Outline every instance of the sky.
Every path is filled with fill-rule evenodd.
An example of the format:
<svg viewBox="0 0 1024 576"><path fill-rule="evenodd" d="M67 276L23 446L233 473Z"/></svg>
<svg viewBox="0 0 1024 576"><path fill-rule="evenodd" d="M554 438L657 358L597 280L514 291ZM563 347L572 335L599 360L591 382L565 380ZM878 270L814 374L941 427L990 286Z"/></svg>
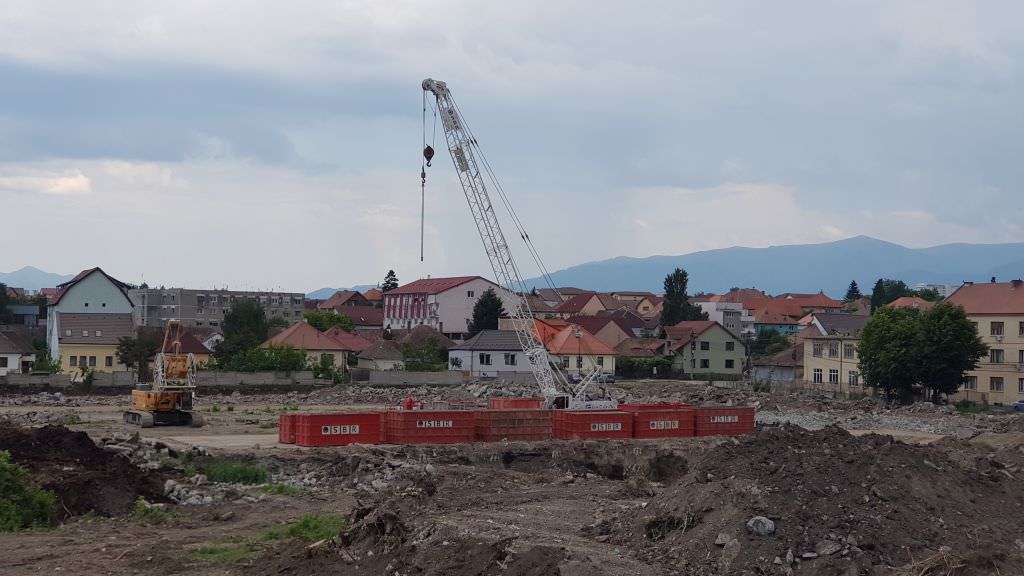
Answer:
<svg viewBox="0 0 1024 576"><path fill-rule="evenodd" d="M492 275L452 165L428 112L427 133L439 150L426 179L425 258L420 262L420 165L424 130L422 78L445 80L549 270L612 257L686 253L714 248L820 242L864 234L912 247L958 242L1024 241L1020 134L1024 133L1024 5L1018 2L870 1L467 2L459 1L152 2L0 0L0 242L0 272L31 265L67 275L96 265L125 282L188 287L302 291L380 282L389 268L404 282L425 276ZM505 231L527 277L537 273L519 239Z"/></svg>

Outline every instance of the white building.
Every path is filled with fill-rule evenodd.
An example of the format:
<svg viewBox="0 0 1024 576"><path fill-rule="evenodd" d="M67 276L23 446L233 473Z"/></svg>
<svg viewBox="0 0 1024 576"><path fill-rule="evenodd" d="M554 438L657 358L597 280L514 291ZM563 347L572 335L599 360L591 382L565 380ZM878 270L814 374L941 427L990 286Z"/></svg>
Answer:
<svg viewBox="0 0 1024 576"><path fill-rule="evenodd" d="M754 318L749 311L745 310L741 302L707 301L694 302L708 315L708 320L715 321L719 323L736 337L754 336Z"/></svg>
<svg viewBox="0 0 1024 576"><path fill-rule="evenodd" d="M522 349L517 335L514 331L492 330L483 330L465 342L449 349L449 370L460 371L475 377L496 377L516 373L531 373L531 367L528 359Z"/></svg>
<svg viewBox="0 0 1024 576"><path fill-rule="evenodd" d="M397 329L410 329L421 325L430 326L453 340L461 340L467 331L475 303L486 290L493 289L502 300L505 309L509 310L518 297L493 282L479 276L420 279L390 291L384 294L384 328Z"/></svg>
<svg viewBox="0 0 1024 576"><path fill-rule="evenodd" d="M49 306L47 312L47 342L51 358L60 359L60 339L63 331L60 322L60 314L132 314L133 304L128 294L128 286L106 274L102 269L97 267L80 272L71 280L58 286L58 294Z"/></svg>
<svg viewBox="0 0 1024 576"><path fill-rule="evenodd" d="M935 290L941 298L947 298L960 287L947 284L934 284L920 283L915 286L916 290L927 289Z"/></svg>

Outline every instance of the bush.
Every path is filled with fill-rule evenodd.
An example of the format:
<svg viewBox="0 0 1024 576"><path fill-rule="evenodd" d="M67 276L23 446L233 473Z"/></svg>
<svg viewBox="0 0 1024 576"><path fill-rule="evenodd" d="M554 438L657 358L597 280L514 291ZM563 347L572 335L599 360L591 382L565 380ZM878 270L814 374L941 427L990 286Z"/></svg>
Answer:
<svg viewBox="0 0 1024 576"><path fill-rule="evenodd" d="M286 538L295 538L313 541L323 540L333 538L339 534L344 523L344 519L339 516L307 514L302 516L298 521L285 526L272 528L266 531L263 536L263 540L278 540Z"/></svg>
<svg viewBox="0 0 1024 576"><path fill-rule="evenodd" d="M141 495L137 500L133 512L133 517L136 521L151 523L163 523L173 519L175 514L166 509L161 505L156 505L148 503Z"/></svg>
<svg viewBox="0 0 1024 576"><path fill-rule="evenodd" d="M216 460L203 466L202 469L208 480L214 482L249 484L263 484L269 480L270 475L266 467L261 464L252 464L228 460Z"/></svg>
<svg viewBox="0 0 1024 576"><path fill-rule="evenodd" d="M28 473L24 468L11 462L9 452L0 451L0 532L8 532L49 527L55 519L55 497L52 492L39 488L32 483Z"/></svg>

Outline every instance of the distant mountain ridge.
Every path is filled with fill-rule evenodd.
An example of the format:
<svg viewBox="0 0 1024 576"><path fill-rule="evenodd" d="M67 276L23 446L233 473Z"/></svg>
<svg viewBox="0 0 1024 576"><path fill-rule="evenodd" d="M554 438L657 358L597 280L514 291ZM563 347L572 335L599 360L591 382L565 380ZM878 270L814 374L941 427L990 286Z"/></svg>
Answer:
<svg viewBox="0 0 1024 576"><path fill-rule="evenodd" d="M325 300L329 298L338 291L354 290L363 293L370 289L378 287L373 283L372 285L357 285L350 288L332 288L326 287L315 290L306 294L307 299Z"/></svg>
<svg viewBox="0 0 1024 576"><path fill-rule="evenodd" d="M990 244L972 244L958 243L915 249L865 236L859 236L838 241L816 244L773 246L765 248L732 247L674 256L620 257L577 265L552 273L556 286L573 286L600 291L625 290L661 292L665 276L678 266L689 273L689 293L727 291L732 287L755 287L771 294L786 292L823 292L837 298L843 297L851 280L856 280L862 292L868 293L878 278L902 279L912 287L917 283L960 284L964 281L986 282L993 276L1002 281L1024 276L1024 243ZM527 286L544 287L546 283L541 278L526 279Z"/></svg>
<svg viewBox="0 0 1024 576"><path fill-rule="evenodd" d="M18 270L8 273L0 272L0 282L10 287L22 288L29 290L37 291L43 288L51 288L72 279L75 275L64 275L47 272L31 266L26 266Z"/></svg>

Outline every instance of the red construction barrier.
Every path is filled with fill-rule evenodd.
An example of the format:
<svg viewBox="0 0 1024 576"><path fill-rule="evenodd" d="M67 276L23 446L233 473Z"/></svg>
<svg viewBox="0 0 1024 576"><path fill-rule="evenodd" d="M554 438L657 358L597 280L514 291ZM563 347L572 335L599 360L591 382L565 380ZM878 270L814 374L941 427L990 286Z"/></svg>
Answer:
<svg viewBox="0 0 1024 576"><path fill-rule="evenodd" d="M366 412L364 413L305 414L293 415L295 444L302 446L338 446L356 443L375 444L382 442L382 414L378 412Z"/></svg>
<svg viewBox="0 0 1024 576"><path fill-rule="evenodd" d="M526 398L514 397L495 397L489 399L488 408L493 410L502 409L542 409L545 398L539 397L530 397Z"/></svg>
<svg viewBox="0 0 1024 576"><path fill-rule="evenodd" d="M633 427L634 439L690 437L695 436L695 411L690 407L670 410L645 410L633 412Z"/></svg>
<svg viewBox="0 0 1024 576"><path fill-rule="evenodd" d="M629 439L633 437L633 416L632 412L616 411L577 411L559 410L554 412L552 420L554 437L561 439Z"/></svg>
<svg viewBox="0 0 1024 576"><path fill-rule="evenodd" d="M755 430L755 409L751 407L698 407L696 411L695 426L695 436L725 435L730 436L749 434Z"/></svg>
<svg viewBox="0 0 1024 576"><path fill-rule="evenodd" d="M384 414L385 442L393 444L448 444L473 442L475 435L475 411L467 410L413 410L409 411L389 411Z"/></svg>
<svg viewBox="0 0 1024 576"><path fill-rule="evenodd" d="M284 444L295 444L295 425L297 414L281 414L279 417L279 443Z"/></svg>
<svg viewBox="0 0 1024 576"><path fill-rule="evenodd" d="M533 410L521 409L523 410L493 410L479 411L475 413L476 440L490 442L506 440L513 441L527 441L546 440L552 438L552 411L539 409Z"/></svg>

